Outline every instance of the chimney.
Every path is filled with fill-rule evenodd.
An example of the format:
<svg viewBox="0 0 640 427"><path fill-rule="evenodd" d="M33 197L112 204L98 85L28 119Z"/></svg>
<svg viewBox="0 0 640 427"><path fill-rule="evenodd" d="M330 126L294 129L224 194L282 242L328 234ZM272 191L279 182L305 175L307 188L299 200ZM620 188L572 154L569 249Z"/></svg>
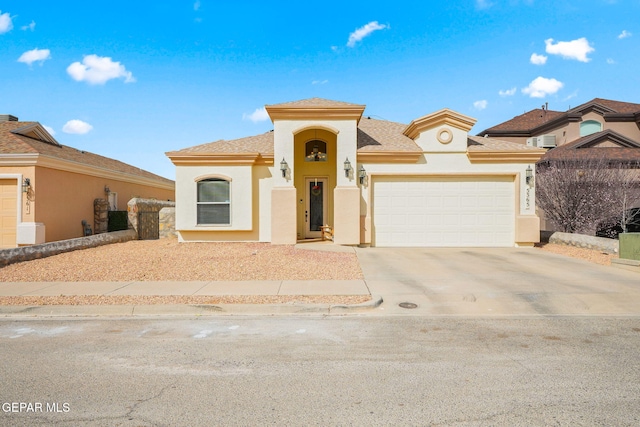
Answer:
<svg viewBox="0 0 640 427"><path fill-rule="evenodd" d="M18 121L18 118L12 115L8 115L0 115L0 122L13 121Z"/></svg>

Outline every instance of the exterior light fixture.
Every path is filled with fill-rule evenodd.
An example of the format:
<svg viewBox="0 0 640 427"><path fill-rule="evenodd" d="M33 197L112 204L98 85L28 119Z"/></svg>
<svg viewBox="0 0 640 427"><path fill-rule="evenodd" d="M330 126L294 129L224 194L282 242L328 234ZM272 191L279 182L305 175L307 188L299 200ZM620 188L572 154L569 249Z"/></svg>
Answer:
<svg viewBox="0 0 640 427"><path fill-rule="evenodd" d="M105 194L108 195L109 195L111 191L110 188L106 185L105 184L104 190Z"/></svg>
<svg viewBox="0 0 640 427"><path fill-rule="evenodd" d="M526 179L526 183L529 187L533 187L534 183L533 179L534 179L533 175L533 171L530 165L528 165L528 166L525 172L526 172L526 176L525 174Z"/></svg>
<svg viewBox="0 0 640 427"><path fill-rule="evenodd" d="M366 171L363 165L360 165L359 172L359 178L360 184L363 184L367 176Z"/></svg>
<svg viewBox="0 0 640 427"><path fill-rule="evenodd" d="M28 193L31 188L30 179L31 178L24 178L24 180L22 184L22 192L24 193Z"/></svg>
<svg viewBox="0 0 640 427"><path fill-rule="evenodd" d="M348 178L349 178L351 170L352 170L351 164L348 158L345 159L344 165L345 177Z"/></svg>
<svg viewBox="0 0 640 427"><path fill-rule="evenodd" d="M288 165L283 156L283 160L280 163L280 169L282 173L282 177L285 178L288 167Z"/></svg>

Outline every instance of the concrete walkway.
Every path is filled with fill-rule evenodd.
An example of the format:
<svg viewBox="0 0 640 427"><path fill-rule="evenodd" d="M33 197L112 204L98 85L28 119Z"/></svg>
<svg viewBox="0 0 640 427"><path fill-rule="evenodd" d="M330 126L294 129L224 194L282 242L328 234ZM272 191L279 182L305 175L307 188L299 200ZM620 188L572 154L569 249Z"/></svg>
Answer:
<svg viewBox="0 0 640 427"><path fill-rule="evenodd" d="M369 302L355 305L285 303L281 304L153 305L28 306L0 306L0 316L94 316L239 314L243 315L306 314L324 315L352 313L378 315L471 316L640 316L640 274L607 266L603 266L531 248L358 248L337 246L327 242L299 244L300 249L356 252L364 275L364 280L309 281L287 281L123 282L54 282L22 283L0 282L0 296L64 296L81 295L114 296L130 295L135 296L168 295L189 296L260 295L270 296L311 295L372 295Z"/></svg>
<svg viewBox="0 0 640 427"><path fill-rule="evenodd" d="M234 296L238 295L265 296L356 295L370 296L370 292L364 280L306 281L253 281L161 282L0 282L0 297L13 296L23 297L38 296L168 296ZM152 314L187 314L198 315L215 313L220 314L278 314L333 313L356 312L372 308L381 303L380 297L375 297L369 302L351 305L286 303L282 304L231 304L205 305L138 305L38 306L0 306L0 315L115 315Z"/></svg>

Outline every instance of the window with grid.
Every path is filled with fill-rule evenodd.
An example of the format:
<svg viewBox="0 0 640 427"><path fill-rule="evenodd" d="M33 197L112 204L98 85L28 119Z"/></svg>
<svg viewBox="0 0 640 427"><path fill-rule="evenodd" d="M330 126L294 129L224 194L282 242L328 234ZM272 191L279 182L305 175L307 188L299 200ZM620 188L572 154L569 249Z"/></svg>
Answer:
<svg viewBox="0 0 640 427"><path fill-rule="evenodd" d="M222 179L212 178L197 182L197 224L202 225L230 225L230 182Z"/></svg>

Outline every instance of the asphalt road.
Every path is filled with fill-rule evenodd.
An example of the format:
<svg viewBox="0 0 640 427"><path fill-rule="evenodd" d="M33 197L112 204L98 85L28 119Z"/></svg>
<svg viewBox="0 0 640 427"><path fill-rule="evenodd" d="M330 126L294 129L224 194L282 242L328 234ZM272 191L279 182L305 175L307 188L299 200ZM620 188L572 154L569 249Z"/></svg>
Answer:
<svg viewBox="0 0 640 427"><path fill-rule="evenodd" d="M139 426L313 425L582 426L640 426L640 317L522 317L500 318L427 317L319 317L223 317L192 319L68 319L0 320L0 425Z"/></svg>

